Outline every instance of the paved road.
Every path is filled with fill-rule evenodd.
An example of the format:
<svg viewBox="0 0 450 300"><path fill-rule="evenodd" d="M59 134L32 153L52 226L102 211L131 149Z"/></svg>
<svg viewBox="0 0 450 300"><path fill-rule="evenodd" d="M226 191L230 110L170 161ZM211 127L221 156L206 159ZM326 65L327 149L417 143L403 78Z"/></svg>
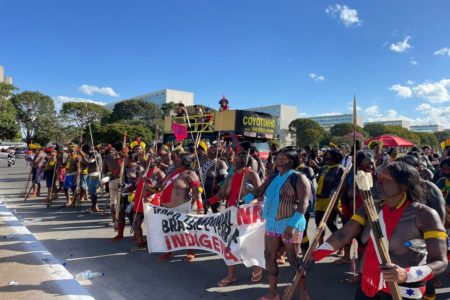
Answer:
<svg viewBox="0 0 450 300"><path fill-rule="evenodd" d="M225 288L217 288L217 281L227 273L224 264L217 256L207 253L199 253L197 259L190 263L184 262L182 253L169 263L156 263L157 255L144 252L130 252L133 244L129 234L129 226L126 230L127 236L124 240L117 242L109 241L113 235L109 217L85 212L89 204L84 204L82 209L62 208L63 200L56 202L53 208L46 208L41 199L29 200L25 203L20 195L26 183L28 172L22 160L17 161L18 168L6 168L6 161L2 159L0 163L0 197L10 210L15 210L15 216L23 222L36 218L42 218L40 222L25 224L27 228L53 256L66 262L65 268L73 275L87 269L105 273L105 277L97 278L83 285L89 294L96 299L167 299L254 299L264 294L268 286L266 277L261 284L251 284L250 279L250 271L241 266L237 268L239 280L235 285ZM329 264L334 258L330 258L323 263L317 264L310 273L308 286L312 299L330 300L351 299L356 286L341 281L346 277L347 266ZM0 299L13 299L15 289L23 290L32 289L40 292L41 296L34 299L47 299L41 295L54 296L57 292L45 290L45 284L30 286L3 286L9 283L11 274L21 272L25 276L26 269L17 267L13 273L2 273L0 284ZM6 266L34 255L35 253L17 251L16 255L6 257L2 248L11 247L3 241L0 250L0 271ZM287 265L280 268L280 286L286 285L292 278L292 270ZM30 269L37 265L44 267L48 265L47 261L24 259L31 262ZM450 289L440 289L441 296L437 299L449 299ZM450 287L450 282L445 278L444 284Z"/></svg>

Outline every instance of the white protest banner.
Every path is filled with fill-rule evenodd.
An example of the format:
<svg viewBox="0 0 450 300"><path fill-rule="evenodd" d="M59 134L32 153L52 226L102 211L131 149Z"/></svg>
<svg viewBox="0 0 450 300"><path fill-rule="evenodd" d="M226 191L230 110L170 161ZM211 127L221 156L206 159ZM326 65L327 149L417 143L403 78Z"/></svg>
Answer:
<svg viewBox="0 0 450 300"><path fill-rule="evenodd" d="M264 235L265 227L262 218L262 205L258 204L238 207L230 207L218 213L203 215L186 214L171 209L145 204L144 210L147 233L148 253L176 251L186 249L198 249L216 253L229 265L244 264L248 267L255 265L265 267L264 252Z"/></svg>

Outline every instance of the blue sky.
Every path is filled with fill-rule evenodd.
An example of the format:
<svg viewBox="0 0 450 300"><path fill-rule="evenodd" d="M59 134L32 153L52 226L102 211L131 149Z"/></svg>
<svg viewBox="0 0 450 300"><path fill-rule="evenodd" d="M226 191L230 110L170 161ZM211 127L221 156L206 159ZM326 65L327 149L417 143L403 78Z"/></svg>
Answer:
<svg viewBox="0 0 450 300"><path fill-rule="evenodd" d="M46 1L0 0L2 37L0 44L0 64L5 67L6 76L12 76L15 84L22 90L37 90L52 97L59 103L73 99L85 99L107 103L165 88L194 91L196 103L215 106L223 94L229 99L232 109L283 103L297 106L301 116L350 112L349 105L356 93L360 112L366 120L406 118L417 124L439 123L450 129L450 34L449 1L349 1L341 2L319 1L293 1L241 0L217 1L211 0L111 1Z"/></svg>

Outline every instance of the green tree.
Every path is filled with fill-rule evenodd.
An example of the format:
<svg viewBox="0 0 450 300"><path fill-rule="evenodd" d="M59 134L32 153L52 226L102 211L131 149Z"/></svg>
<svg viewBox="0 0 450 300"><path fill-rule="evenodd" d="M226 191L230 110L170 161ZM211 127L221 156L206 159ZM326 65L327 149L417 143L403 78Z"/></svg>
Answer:
<svg viewBox="0 0 450 300"><path fill-rule="evenodd" d="M15 95L10 99L17 112L17 119L19 122L25 135L26 143L31 143L36 136L36 133L52 126L56 119L56 114L53 101L50 97L35 91L25 91Z"/></svg>
<svg viewBox="0 0 450 300"><path fill-rule="evenodd" d="M353 133L353 124L351 123L340 123L334 125L330 128L330 132L332 136L344 136L348 134ZM361 133L364 134L364 129L359 126L357 126L356 129L356 131Z"/></svg>
<svg viewBox="0 0 450 300"><path fill-rule="evenodd" d="M168 116L175 112L177 105L177 104L173 102L168 102L170 103L165 103L161 105L161 109L163 113L164 116Z"/></svg>
<svg viewBox="0 0 450 300"><path fill-rule="evenodd" d="M95 122L99 122L106 116L111 113L104 106L93 103L81 102L64 102L60 114L65 123L75 125L80 128L83 128L90 124Z"/></svg>
<svg viewBox="0 0 450 300"><path fill-rule="evenodd" d="M364 130L369 136L370 137L376 137L386 133L386 126L382 124L374 123L369 123L364 126Z"/></svg>
<svg viewBox="0 0 450 300"><path fill-rule="evenodd" d="M161 108L157 105L153 103L138 99L133 99L120 102L115 105L112 113L108 119L108 123L113 123L123 121L143 121L153 132L157 125L161 127L162 121L162 112Z"/></svg>
<svg viewBox="0 0 450 300"><path fill-rule="evenodd" d="M434 132L434 134L436 137L438 141L438 142L440 146L440 143L450 138L450 130L445 130L447 131Z"/></svg>
<svg viewBox="0 0 450 300"><path fill-rule="evenodd" d="M289 131L291 135L296 142L297 146L302 147L307 145L311 145L318 146L320 142L324 135L324 129L316 121L309 119L304 118L300 118L292 121L289 125Z"/></svg>
<svg viewBox="0 0 450 300"><path fill-rule="evenodd" d="M7 99L13 96L14 92L18 90L18 88L11 84L0 82L0 98L5 99Z"/></svg>
<svg viewBox="0 0 450 300"><path fill-rule="evenodd" d="M94 140L98 143L112 143L122 141L125 130L129 139L133 140L140 136L142 138L140 139L148 144L153 138L153 134L151 130L147 127L143 125L140 121L133 121L131 122L120 122L105 124L101 126L97 125L92 128L93 132Z"/></svg>
<svg viewBox="0 0 450 300"><path fill-rule="evenodd" d="M10 140L15 139L20 129L17 123L16 118L17 115L16 110L10 99L17 88L10 84L0 83L0 139L8 139Z"/></svg>
<svg viewBox="0 0 450 300"><path fill-rule="evenodd" d="M438 147L438 141L436 137L433 133L421 132L413 132L420 137L420 146L422 146L427 145L431 147L436 148Z"/></svg>

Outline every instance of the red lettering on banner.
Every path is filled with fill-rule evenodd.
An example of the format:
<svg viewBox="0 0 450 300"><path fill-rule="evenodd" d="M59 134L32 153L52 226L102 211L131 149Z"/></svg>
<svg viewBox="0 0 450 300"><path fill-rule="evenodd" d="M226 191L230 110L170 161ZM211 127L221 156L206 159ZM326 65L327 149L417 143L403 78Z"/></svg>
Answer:
<svg viewBox="0 0 450 300"><path fill-rule="evenodd" d="M176 234L178 235L171 235L172 241L174 248L177 248L186 247L186 241L184 235L185 234L180 235Z"/></svg>
<svg viewBox="0 0 450 300"><path fill-rule="evenodd" d="M217 237L213 236L212 239L212 241L213 249L218 252L221 252L220 243L219 239Z"/></svg>
<svg viewBox="0 0 450 300"><path fill-rule="evenodd" d="M171 235L170 237L164 236L168 251L173 251L177 249L185 248L196 247L202 248L206 250L208 249L222 254L226 260L231 260L235 262L240 262L240 260L228 249L223 241L219 238L214 236L210 237L209 235L205 234L198 235L195 233L192 234L188 233L180 233L182 234Z"/></svg>
<svg viewBox="0 0 450 300"><path fill-rule="evenodd" d="M171 250L172 247L170 242L167 236L163 237L165 238L166 245L168 250Z"/></svg>
<svg viewBox="0 0 450 300"><path fill-rule="evenodd" d="M261 205L255 205L253 206L247 207L243 208L243 207L238 209L237 215L237 219L238 225L247 224L251 224L258 223L258 220L262 220L261 216L262 214L262 209Z"/></svg>
<svg viewBox="0 0 450 300"><path fill-rule="evenodd" d="M186 233L185 236L186 241L187 245L187 246L191 247L196 245L196 241L194 236L192 234L188 233Z"/></svg>
<svg viewBox="0 0 450 300"><path fill-rule="evenodd" d="M205 247L209 249L212 249L211 241L208 239L208 235L202 234L199 238L199 242L200 246Z"/></svg>
<svg viewBox="0 0 450 300"><path fill-rule="evenodd" d="M253 223L257 223L259 221L257 220L262 220L262 206L260 205L256 205L254 206L253 207Z"/></svg>

